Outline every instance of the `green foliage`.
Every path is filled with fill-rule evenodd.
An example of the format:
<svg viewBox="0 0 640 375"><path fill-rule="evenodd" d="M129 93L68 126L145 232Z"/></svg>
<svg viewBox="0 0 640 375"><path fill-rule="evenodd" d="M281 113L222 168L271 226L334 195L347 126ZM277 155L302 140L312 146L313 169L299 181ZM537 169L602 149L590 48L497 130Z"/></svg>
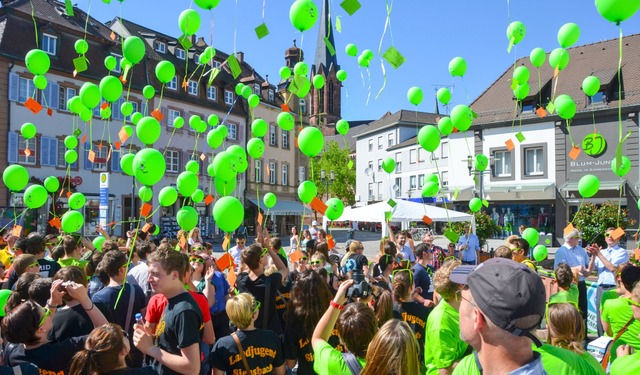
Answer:
<svg viewBox="0 0 640 375"><path fill-rule="evenodd" d="M496 224L491 218L490 216L481 210L475 213L468 211L467 213L475 216L476 226L476 234L478 237L481 246L485 246L487 238L491 238L495 235L500 233L501 227ZM452 222L448 224L446 229L452 230L461 235L463 234L464 226L468 223L464 222Z"/></svg>
<svg viewBox="0 0 640 375"><path fill-rule="evenodd" d="M621 209L618 216L618 201L607 201L599 205L587 202L582 204L572 220L573 225L581 231L583 239L583 246L593 243L597 243L601 246L606 247L606 243L604 237L604 233L608 227L620 227L624 229L629 228L635 224L635 220L628 217L628 213L626 209Z"/></svg>
<svg viewBox="0 0 640 375"><path fill-rule="evenodd" d="M333 183L329 182L329 196L339 198L347 205L353 205L355 202L355 184L356 180L355 165L348 169L348 164L351 159L349 148L343 148L335 141L331 141L325 144L325 147L321 155L310 160L310 170L312 173L311 179L316 185L318 189L318 194L324 200L328 199L326 192L326 182L321 181L321 171L323 168L326 172L326 179L330 179L330 171L334 171L335 178Z"/></svg>

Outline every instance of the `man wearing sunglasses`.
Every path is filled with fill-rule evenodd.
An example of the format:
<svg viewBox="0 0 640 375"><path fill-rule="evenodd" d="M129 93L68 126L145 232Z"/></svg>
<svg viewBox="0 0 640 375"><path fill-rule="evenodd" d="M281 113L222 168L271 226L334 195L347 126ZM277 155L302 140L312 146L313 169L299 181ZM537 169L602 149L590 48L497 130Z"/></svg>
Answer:
<svg viewBox="0 0 640 375"><path fill-rule="evenodd" d="M614 238L615 228L610 227L605 230L604 236L608 248L604 249L596 244L592 244L587 249L591 256L588 268L589 274L595 268L598 273L598 285L596 295L596 306L597 316L600 316L600 301L603 293L616 287L615 282L615 277L614 273L617 266L629 262L629 256L627 251L619 246L619 238ZM601 320L597 318L597 327L598 335L601 336L604 332Z"/></svg>
<svg viewBox="0 0 640 375"><path fill-rule="evenodd" d="M244 250L246 242L246 237L242 234L237 234L236 237L236 246L232 247L229 251L230 254L233 258L236 268L236 272L241 263L241 255L243 250Z"/></svg>
<svg viewBox="0 0 640 375"><path fill-rule="evenodd" d="M464 226L464 234L459 238L457 246L460 251L460 259L464 265L476 265L479 257L480 245L479 240L477 236L471 232L470 226L468 224Z"/></svg>

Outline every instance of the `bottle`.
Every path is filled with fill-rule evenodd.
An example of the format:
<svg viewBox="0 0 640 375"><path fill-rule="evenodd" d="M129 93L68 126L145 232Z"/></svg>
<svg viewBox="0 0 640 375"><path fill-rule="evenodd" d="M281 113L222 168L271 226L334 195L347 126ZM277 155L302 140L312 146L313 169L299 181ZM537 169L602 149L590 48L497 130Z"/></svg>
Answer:
<svg viewBox="0 0 640 375"><path fill-rule="evenodd" d="M136 321L136 325L137 324L141 326L144 327L144 322L141 314L140 313L136 313L135 317Z"/></svg>

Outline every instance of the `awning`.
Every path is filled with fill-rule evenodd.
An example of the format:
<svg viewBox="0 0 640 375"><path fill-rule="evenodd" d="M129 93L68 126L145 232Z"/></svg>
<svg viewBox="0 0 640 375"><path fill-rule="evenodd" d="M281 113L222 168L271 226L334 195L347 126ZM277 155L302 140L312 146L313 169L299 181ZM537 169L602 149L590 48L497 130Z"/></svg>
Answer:
<svg viewBox="0 0 640 375"><path fill-rule="evenodd" d="M543 192L548 190L554 187L556 185L553 183L545 183L543 184L531 184L507 185L491 185L485 186L485 192L490 193L492 192L497 193L523 192Z"/></svg>
<svg viewBox="0 0 640 375"><path fill-rule="evenodd" d="M601 181L599 190L618 190L626 185L627 179L615 181ZM562 192L573 191L578 191L578 182L567 182L561 186L558 190Z"/></svg>
<svg viewBox="0 0 640 375"><path fill-rule="evenodd" d="M280 215L302 215L304 211L304 206L300 203L295 201L281 200L277 200L276 204L269 210L269 214ZM258 206L258 201L255 199L250 199L251 203ZM259 207L266 211L266 208L261 201Z"/></svg>
<svg viewBox="0 0 640 375"><path fill-rule="evenodd" d="M419 203L429 204L434 203L451 203L451 201L446 197L413 197L411 198L401 198L404 200Z"/></svg>

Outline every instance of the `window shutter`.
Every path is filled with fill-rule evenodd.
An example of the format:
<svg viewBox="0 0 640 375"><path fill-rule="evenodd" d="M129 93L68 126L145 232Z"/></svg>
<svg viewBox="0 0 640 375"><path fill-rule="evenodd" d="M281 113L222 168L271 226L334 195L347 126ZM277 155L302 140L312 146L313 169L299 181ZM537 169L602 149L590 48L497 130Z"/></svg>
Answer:
<svg viewBox="0 0 640 375"><path fill-rule="evenodd" d="M120 172L122 171L120 165L120 159L121 151L119 150L117 151L113 151L111 157L111 171L114 172Z"/></svg>
<svg viewBox="0 0 640 375"><path fill-rule="evenodd" d="M49 154L50 145L48 137L41 137L40 142L40 164L43 166L48 166L50 165Z"/></svg>
<svg viewBox="0 0 640 375"><path fill-rule="evenodd" d="M10 73L9 76L9 100L12 101L18 101L19 95L19 78L18 74L14 73Z"/></svg>
<svg viewBox="0 0 640 375"><path fill-rule="evenodd" d="M59 99L59 85L56 83L49 83L48 87L50 88L50 94L48 98L47 97L49 109L50 108L55 109L58 109Z"/></svg>
<svg viewBox="0 0 640 375"><path fill-rule="evenodd" d="M58 142L57 138L50 138L49 155L49 159L51 167L52 166L57 166L58 160Z"/></svg>
<svg viewBox="0 0 640 375"><path fill-rule="evenodd" d="M8 137L9 142L8 143L8 152L7 159L9 163L17 163L18 161L18 134L14 132L9 132Z"/></svg>
<svg viewBox="0 0 640 375"><path fill-rule="evenodd" d="M93 170L93 164L88 158L90 148L90 144L89 142L85 142L84 145L84 169L87 170Z"/></svg>
<svg viewBox="0 0 640 375"><path fill-rule="evenodd" d="M168 123L168 111L167 107L161 107L161 112L163 116L163 118L161 124L162 125L167 125Z"/></svg>

